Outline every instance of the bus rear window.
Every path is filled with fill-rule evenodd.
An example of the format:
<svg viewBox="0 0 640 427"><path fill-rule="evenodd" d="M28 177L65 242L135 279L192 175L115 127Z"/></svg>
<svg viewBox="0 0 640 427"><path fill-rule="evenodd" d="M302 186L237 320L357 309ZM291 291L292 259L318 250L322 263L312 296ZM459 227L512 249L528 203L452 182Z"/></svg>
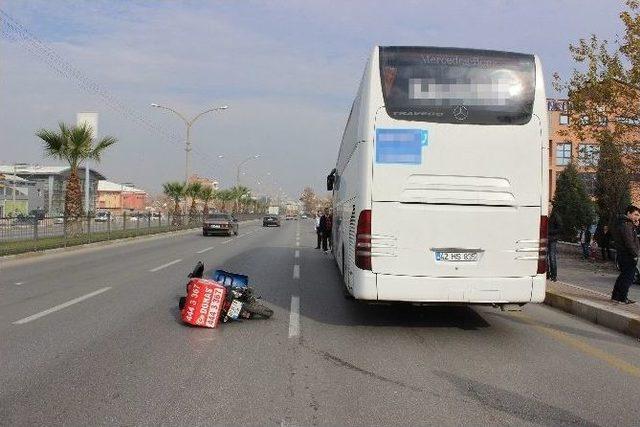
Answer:
<svg viewBox="0 0 640 427"><path fill-rule="evenodd" d="M422 47L380 47L380 71L385 107L390 117L401 120L463 124L502 125L519 125L528 123L532 115L535 86L535 64L533 55L480 50Z"/></svg>

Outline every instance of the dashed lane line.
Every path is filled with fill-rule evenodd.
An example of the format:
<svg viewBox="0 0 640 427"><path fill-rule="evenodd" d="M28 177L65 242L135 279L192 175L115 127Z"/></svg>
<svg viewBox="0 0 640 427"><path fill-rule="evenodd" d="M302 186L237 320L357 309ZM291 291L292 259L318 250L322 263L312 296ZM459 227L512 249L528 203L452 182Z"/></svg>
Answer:
<svg viewBox="0 0 640 427"><path fill-rule="evenodd" d="M156 272L170 266L178 263L182 261L182 259L179 259L172 261L157 267L149 270L149 272Z"/></svg>
<svg viewBox="0 0 640 427"><path fill-rule="evenodd" d="M214 247L215 246L211 246L196 252L197 254L201 254L213 249Z"/></svg>
<svg viewBox="0 0 640 427"><path fill-rule="evenodd" d="M289 338L295 337L299 335L300 329L300 315L299 317L300 304L299 297L292 295L291 299L291 303L289 325Z"/></svg>
<svg viewBox="0 0 640 427"><path fill-rule="evenodd" d="M297 263L293 268L293 279L299 279L300 277L300 267Z"/></svg>
<svg viewBox="0 0 640 427"><path fill-rule="evenodd" d="M294 257L295 258L299 258L299 250L295 250Z"/></svg>
<svg viewBox="0 0 640 427"><path fill-rule="evenodd" d="M19 320L12 323L15 325L19 325L27 323L38 319L47 315L58 311L75 304L100 294L107 291L111 289L111 287L105 287L98 290L80 297L71 300L64 303L43 311Z"/></svg>

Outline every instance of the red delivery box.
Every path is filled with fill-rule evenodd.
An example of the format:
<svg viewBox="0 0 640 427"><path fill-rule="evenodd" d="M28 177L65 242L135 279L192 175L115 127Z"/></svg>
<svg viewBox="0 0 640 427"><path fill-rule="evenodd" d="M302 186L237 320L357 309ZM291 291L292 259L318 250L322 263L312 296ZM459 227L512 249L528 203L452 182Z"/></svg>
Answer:
<svg viewBox="0 0 640 427"><path fill-rule="evenodd" d="M222 310L226 294L226 290L224 286L214 281L197 278L192 278L187 286L187 294L185 304L181 311L181 317L184 322L192 325L213 328L217 326Z"/></svg>

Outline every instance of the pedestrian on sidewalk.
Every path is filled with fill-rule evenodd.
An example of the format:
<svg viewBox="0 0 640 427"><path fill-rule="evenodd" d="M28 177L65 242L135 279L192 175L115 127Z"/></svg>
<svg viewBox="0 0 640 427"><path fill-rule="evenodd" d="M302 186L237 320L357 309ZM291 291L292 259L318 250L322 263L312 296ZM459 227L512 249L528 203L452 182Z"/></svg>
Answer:
<svg viewBox="0 0 640 427"><path fill-rule="evenodd" d="M620 273L615 283L611 298L612 300L628 304L635 302L635 301L628 299L628 292L633 280L637 266L638 258L640 254L640 241L636 233L635 225L640 219L640 210L637 206L630 205L626 210L626 214L619 217L613 232L613 238L616 246L618 265L619 263Z"/></svg>
<svg viewBox="0 0 640 427"><path fill-rule="evenodd" d="M317 236L317 244L316 249L320 249L322 236L321 237L320 226L320 221L321 215L319 209L316 213L315 220L315 228Z"/></svg>
<svg viewBox="0 0 640 427"><path fill-rule="evenodd" d="M601 256L603 261L607 261L612 260L611 247L611 243L612 239L610 230L608 225L599 226L594 235L594 239L601 251Z"/></svg>
<svg viewBox="0 0 640 427"><path fill-rule="evenodd" d="M581 230L579 236L581 246L582 250L582 255L583 259L588 260L590 252L591 236L590 225L585 225Z"/></svg>
<svg viewBox="0 0 640 427"><path fill-rule="evenodd" d="M562 228L562 219L556 209L553 209L549 218L548 236L548 278L552 281L557 281L557 244Z"/></svg>

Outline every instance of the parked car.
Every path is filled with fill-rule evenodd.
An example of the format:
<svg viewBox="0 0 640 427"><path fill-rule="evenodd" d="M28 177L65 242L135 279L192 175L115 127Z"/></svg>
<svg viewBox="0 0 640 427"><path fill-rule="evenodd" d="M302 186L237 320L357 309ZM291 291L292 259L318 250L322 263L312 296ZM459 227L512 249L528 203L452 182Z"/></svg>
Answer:
<svg viewBox="0 0 640 427"><path fill-rule="evenodd" d="M111 220L111 216L109 212L97 212L94 219L95 222L107 222Z"/></svg>
<svg viewBox="0 0 640 427"><path fill-rule="evenodd" d="M20 214L12 221L12 225L17 225L15 226L24 225L33 225L37 220L35 216Z"/></svg>
<svg viewBox="0 0 640 427"><path fill-rule="evenodd" d="M237 219L230 214L226 213L214 213L209 215L204 219L202 231L204 237L211 234L225 234L230 236L234 234L237 235L239 227Z"/></svg>
<svg viewBox="0 0 640 427"><path fill-rule="evenodd" d="M267 227L274 226L280 227L280 219L275 215L267 215L263 217L263 227Z"/></svg>

